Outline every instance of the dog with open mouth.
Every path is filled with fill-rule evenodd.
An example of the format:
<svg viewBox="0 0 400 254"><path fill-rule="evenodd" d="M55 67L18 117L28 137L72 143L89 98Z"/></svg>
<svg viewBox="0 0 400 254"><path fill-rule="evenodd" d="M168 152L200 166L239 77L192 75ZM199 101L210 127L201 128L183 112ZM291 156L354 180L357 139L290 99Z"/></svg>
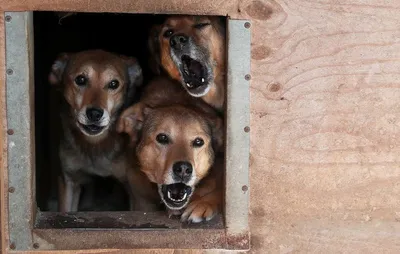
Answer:
<svg viewBox="0 0 400 254"><path fill-rule="evenodd" d="M152 183L157 184L159 196L168 209L169 214L180 215L182 221L200 222L204 220L209 220L220 211L222 200L222 185L223 167L221 163L215 163L216 158L221 162L223 158L220 153L223 141L223 126L222 119L218 117L214 109L200 99L188 95L186 91L174 81L163 78L157 78L147 86L139 103L128 108L122 114L116 130L128 133L136 147L136 156L140 170L144 172Z"/></svg>
<svg viewBox="0 0 400 254"><path fill-rule="evenodd" d="M219 17L195 16L171 16L161 25L155 25L150 33L149 44L149 49L152 56L150 65L152 66L153 71L159 74L161 72L161 68L172 78L179 81L190 95L196 97L200 97L206 102L218 110L222 110L224 106L225 92L225 30Z"/></svg>
<svg viewBox="0 0 400 254"><path fill-rule="evenodd" d="M142 82L142 70L135 58L122 56L99 50L92 50L69 54L64 53L57 58L52 66L49 76L49 83L61 90L64 99L61 108L61 118L63 133L59 151L62 170L62 181L60 181L60 194L59 211L64 212L74 212L78 210L81 186L90 180L90 175L96 175L104 177L113 176L128 186L127 181L126 170L131 167L127 149L128 143L125 137L116 131L116 123L122 111L133 103L133 99L136 89ZM133 205L134 195L132 189L126 189L131 197L131 209Z"/></svg>

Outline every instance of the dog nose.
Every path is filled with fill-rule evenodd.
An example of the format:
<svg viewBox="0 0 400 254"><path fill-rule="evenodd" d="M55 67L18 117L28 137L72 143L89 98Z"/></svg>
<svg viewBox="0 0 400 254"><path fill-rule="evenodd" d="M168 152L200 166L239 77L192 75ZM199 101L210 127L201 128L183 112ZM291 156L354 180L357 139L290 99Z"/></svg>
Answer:
<svg viewBox="0 0 400 254"><path fill-rule="evenodd" d="M192 175L193 169L192 165L188 162L183 161L179 161L179 162L174 163L173 168L173 172L175 176L182 180L185 180Z"/></svg>
<svg viewBox="0 0 400 254"><path fill-rule="evenodd" d="M178 34L171 36L170 41L170 46L176 50L180 50L185 46L188 41L188 37L182 34Z"/></svg>
<svg viewBox="0 0 400 254"><path fill-rule="evenodd" d="M103 115L104 111L103 109L99 108L98 108L92 107L94 108L89 108L86 110L86 114L89 120L95 122L100 120Z"/></svg>

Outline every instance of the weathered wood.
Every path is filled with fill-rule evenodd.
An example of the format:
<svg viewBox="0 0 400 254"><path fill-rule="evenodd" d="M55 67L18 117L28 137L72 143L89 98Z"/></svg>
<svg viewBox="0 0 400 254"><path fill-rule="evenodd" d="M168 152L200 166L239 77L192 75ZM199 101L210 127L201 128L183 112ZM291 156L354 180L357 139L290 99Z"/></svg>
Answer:
<svg viewBox="0 0 400 254"><path fill-rule="evenodd" d="M400 217L400 171L399 152L400 44L400 2L395 0L381 1L354 0L322 1L295 0L243 1L143 1L98 1L2 0L0 4L1 8L8 10L47 10L114 11L129 12L133 11L211 14L229 15L233 17L252 19L251 142L251 215L252 253L300 252L335 253L339 252L356 253L390 252L395 253L400 251L399 221ZM4 138L4 33L0 33L0 78L1 126L0 141ZM2 193L2 206L5 201L4 183ZM7 220L2 213L2 222ZM3 152L5 143L1 142ZM95 252L106 253L101 250Z"/></svg>

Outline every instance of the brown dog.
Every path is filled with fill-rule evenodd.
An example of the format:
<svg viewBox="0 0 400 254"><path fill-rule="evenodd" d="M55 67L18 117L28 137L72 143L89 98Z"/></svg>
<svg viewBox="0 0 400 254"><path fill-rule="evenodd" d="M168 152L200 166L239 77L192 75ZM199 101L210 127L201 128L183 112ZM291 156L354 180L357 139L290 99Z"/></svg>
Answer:
<svg viewBox="0 0 400 254"><path fill-rule="evenodd" d="M82 184L86 183L89 179L88 175L113 176L126 183L126 169L131 167L129 161L126 138L115 130L115 124L120 115L121 111L132 103L132 98L135 92L135 87L142 83L142 70L135 59L116 55L100 50L94 50L70 54L61 54L53 65L49 77L49 82L61 89L65 100L61 113L61 117L63 129L63 137L60 144L60 157L63 175L60 197L60 211L65 212L77 211ZM131 200L133 195L130 190Z"/></svg>
<svg viewBox="0 0 400 254"><path fill-rule="evenodd" d="M174 79L179 81L190 95L196 97L200 97L206 102L219 110L223 110L225 95L225 32L218 17L194 16L171 16L160 26L155 26L152 30L149 41L149 48L152 55L153 62L151 64L155 72L160 72L160 66Z"/></svg>
<svg viewBox="0 0 400 254"><path fill-rule="evenodd" d="M213 166L216 155L222 149L223 137L222 119L218 118L213 108L208 105L201 100L190 96L178 85L169 79L158 78L148 85L140 102L129 108L122 113L118 126L118 131L128 132L137 143L136 154L140 169L146 174L150 181L157 184L159 196L172 214L179 214L183 213L181 217L182 221L200 222L204 219L209 220L219 211L222 200L222 181L223 169L222 165Z"/></svg>

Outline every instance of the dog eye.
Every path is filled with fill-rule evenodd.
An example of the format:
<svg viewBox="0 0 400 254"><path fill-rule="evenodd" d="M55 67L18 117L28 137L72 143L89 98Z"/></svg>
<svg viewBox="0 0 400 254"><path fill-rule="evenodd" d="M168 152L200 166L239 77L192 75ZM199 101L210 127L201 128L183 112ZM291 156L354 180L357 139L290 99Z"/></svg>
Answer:
<svg viewBox="0 0 400 254"><path fill-rule="evenodd" d="M115 90L119 87L119 82L116 80L112 80L108 85L108 89Z"/></svg>
<svg viewBox="0 0 400 254"><path fill-rule="evenodd" d="M165 31L163 35L166 39L167 38L170 37L173 33L174 31L171 29L169 29Z"/></svg>
<svg viewBox="0 0 400 254"><path fill-rule="evenodd" d="M86 85L87 81L86 77L82 75L78 75L75 79L75 83L79 86L82 86Z"/></svg>
<svg viewBox="0 0 400 254"><path fill-rule="evenodd" d="M204 145L204 140L200 138L196 138L192 143L193 147L200 147Z"/></svg>
<svg viewBox="0 0 400 254"><path fill-rule="evenodd" d="M199 23L192 26L197 29L201 29L212 24L209 23Z"/></svg>
<svg viewBox="0 0 400 254"><path fill-rule="evenodd" d="M156 138L157 142L164 145L169 143L169 139L167 135L165 134L161 134L163 133L159 134L158 134Z"/></svg>

